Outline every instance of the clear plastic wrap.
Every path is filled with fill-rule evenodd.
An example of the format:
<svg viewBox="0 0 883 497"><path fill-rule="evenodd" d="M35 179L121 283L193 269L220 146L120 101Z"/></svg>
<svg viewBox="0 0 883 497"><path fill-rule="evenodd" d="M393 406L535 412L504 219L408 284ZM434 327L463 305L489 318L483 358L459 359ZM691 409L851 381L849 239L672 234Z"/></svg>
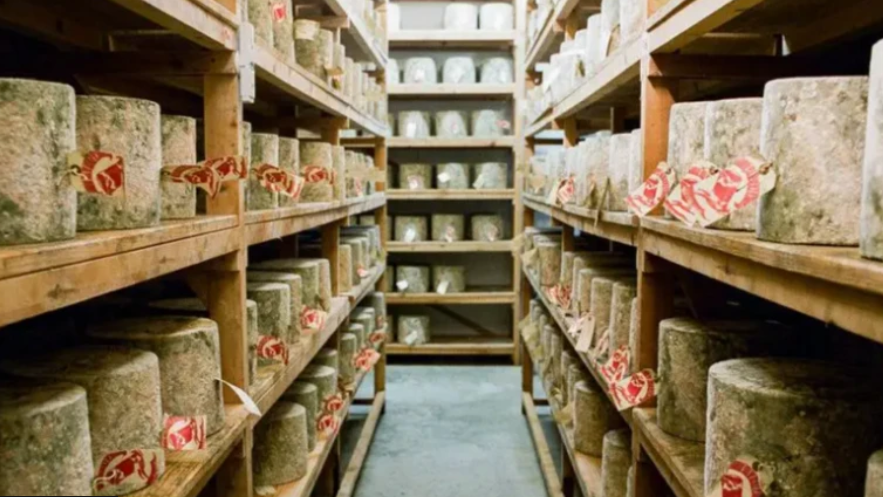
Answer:
<svg viewBox="0 0 883 497"><path fill-rule="evenodd" d="M408 138L425 138L430 136L430 115L428 112L414 111L403 111L399 113L398 126L398 131L400 136Z"/></svg>
<svg viewBox="0 0 883 497"><path fill-rule="evenodd" d="M438 83L438 73L435 61L429 57L414 57L406 60L404 68L404 82L407 84L433 84Z"/></svg>
<svg viewBox="0 0 883 497"><path fill-rule="evenodd" d="M511 58L499 57L494 57L485 61L481 66L480 80L482 84L512 84L514 80L513 64Z"/></svg>
<svg viewBox="0 0 883 497"><path fill-rule="evenodd" d="M443 83L454 84L472 84L476 83L476 71L475 64L472 57L450 57L445 61L442 78Z"/></svg>
<svg viewBox="0 0 883 497"><path fill-rule="evenodd" d="M460 111L441 111L436 113L435 118L435 124L436 136L444 138L460 138L469 136L469 131L467 123L467 116L466 112Z"/></svg>
<svg viewBox="0 0 883 497"><path fill-rule="evenodd" d="M511 128L511 123L505 119L501 112L494 110L480 110L472 113L472 136L477 137L500 137L506 135Z"/></svg>

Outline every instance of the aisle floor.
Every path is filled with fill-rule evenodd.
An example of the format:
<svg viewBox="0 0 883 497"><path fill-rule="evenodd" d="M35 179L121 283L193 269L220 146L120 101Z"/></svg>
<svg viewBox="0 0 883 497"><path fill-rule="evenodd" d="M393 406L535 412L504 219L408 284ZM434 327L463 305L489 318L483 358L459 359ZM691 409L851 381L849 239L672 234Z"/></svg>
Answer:
<svg viewBox="0 0 883 497"><path fill-rule="evenodd" d="M387 371L387 411L381 422L357 488L356 497L544 497L546 492L526 422L521 413L520 369L515 367L467 366L390 366ZM356 430L347 430L347 440L359 435Z"/></svg>

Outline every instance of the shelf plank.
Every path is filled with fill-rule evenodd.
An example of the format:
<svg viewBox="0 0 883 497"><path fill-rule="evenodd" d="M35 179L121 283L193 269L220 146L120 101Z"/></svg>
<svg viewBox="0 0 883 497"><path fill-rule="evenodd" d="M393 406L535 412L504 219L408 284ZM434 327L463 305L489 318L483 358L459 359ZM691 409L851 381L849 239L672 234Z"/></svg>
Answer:
<svg viewBox="0 0 883 497"><path fill-rule="evenodd" d="M444 201L467 200L479 201L484 200L514 200L515 196L515 189L473 190L406 190L398 189L396 190L389 190L386 192L388 200L429 201Z"/></svg>
<svg viewBox="0 0 883 497"><path fill-rule="evenodd" d="M381 391L376 393L357 444L341 482L340 489L335 497L352 497L355 492L359 477L366 461L376 430L385 407L385 391Z"/></svg>
<svg viewBox="0 0 883 497"><path fill-rule="evenodd" d="M453 293L448 294L426 293L387 293L386 298L387 305L486 305L513 304L515 301L515 293L510 291L506 292L477 292Z"/></svg>
<svg viewBox="0 0 883 497"><path fill-rule="evenodd" d="M345 40L349 40L358 47L370 62L375 64L380 68L385 68L388 61L388 48L382 45L380 41L376 39L369 29L361 13L356 12L351 3L345 0L325 0L325 3L336 16L346 17L350 23L350 28L342 31L342 35Z"/></svg>
<svg viewBox="0 0 883 497"><path fill-rule="evenodd" d="M560 45L564 38L564 29L561 23L565 21L573 11L580 4L580 0L561 0L554 7L549 16L545 21L537 37L528 48L524 66L529 70L533 68L536 64L544 61L550 53Z"/></svg>
<svg viewBox="0 0 883 497"><path fill-rule="evenodd" d="M239 25L236 15L212 0L110 0L115 3L153 22L182 36L207 49L218 51L237 49L237 33Z"/></svg>
<svg viewBox="0 0 883 497"><path fill-rule="evenodd" d="M637 217L627 212L618 212L602 211L600 220L596 224L596 219L599 215L598 211L574 206L555 207L545 204L543 200L522 194L522 203L529 209L543 213L567 225L594 236L605 238L618 243L637 247L639 233Z"/></svg>
<svg viewBox="0 0 883 497"><path fill-rule="evenodd" d="M401 48L405 49L418 48L478 48L507 49L515 44L516 34L515 30L507 31L455 31L433 30L404 30L391 32L389 38L391 48Z"/></svg>
<svg viewBox="0 0 883 497"><path fill-rule="evenodd" d="M196 497L231 453L251 423L248 414L242 406L227 405L226 410L226 418L225 427L218 433L208 438L207 450L191 452L166 452L167 469L163 477L151 487L129 495L133 497L167 497L172 495L183 497Z"/></svg>
<svg viewBox="0 0 883 497"><path fill-rule="evenodd" d="M634 412L634 426L640 442L674 493L678 497L705 497L704 491L704 474L705 444L693 442L666 434L657 425L656 409L648 408L636 408Z"/></svg>
<svg viewBox="0 0 883 497"><path fill-rule="evenodd" d="M348 118L352 124L359 128L379 136L384 136L389 133L388 124L380 122L356 109L350 102L345 101L343 94L334 90L298 65L290 65L276 56L276 52L257 43L254 48L254 60L257 78L270 84L298 100L318 108L335 116Z"/></svg>
<svg viewBox="0 0 883 497"><path fill-rule="evenodd" d="M494 252L500 253L512 251L512 241L504 240L505 241L487 242L466 241L447 243L449 242L437 242L431 241L410 243L394 241L388 242L387 249L389 253L460 253L481 252L485 253Z"/></svg>
<svg viewBox="0 0 883 497"><path fill-rule="evenodd" d="M385 262L378 265L369 271L370 274L358 285L348 292L343 295L349 299L352 308L354 308L370 293L376 291L376 286L380 279L384 276L386 269L386 265Z"/></svg>
<svg viewBox="0 0 883 497"><path fill-rule="evenodd" d="M565 497L562 490L560 478L555 466L545 433L539 419L538 413L534 401L529 392L522 392L522 409L527 421L532 440L534 444L549 497ZM590 495L584 497L599 497Z"/></svg>
<svg viewBox="0 0 883 497"><path fill-rule="evenodd" d="M462 149L468 148L473 149L513 148L515 144L515 137L510 136L495 138L466 138L450 139L433 137L416 139L400 137L392 137L387 140L387 144L388 148L410 149L445 149L449 148Z"/></svg>
<svg viewBox="0 0 883 497"><path fill-rule="evenodd" d="M377 193L368 197L347 200L342 202L316 203L302 204L292 207L246 213L246 241L248 245L252 245L288 236L325 225L335 221L373 211L386 205L386 195L382 193Z"/></svg>
<svg viewBox="0 0 883 497"><path fill-rule="evenodd" d="M720 231L688 227L680 223L655 217L642 219L642 245L645 251L691 270L833 325L879 342L883 342L883 320L880 313L883 308L883 263L862 259L857 248L802 246L764 242L756 239L754 234Z"/></svg>
<svg viewBox="0 0 883 497"><path fill-rule="evenodd" d="M492 340L482 337L439 337L433 339L432 343L413 346L399 343L387 343L386 348L388 355L429 356L511 356L515 349L514 343L509 339Z"/></svg>
<svg viewBox="0 0 883 497"><path fill-rule="evenodd" d="M745 11L765 1L763 0L702 0L682 1L678 0L671 7L661 9L649 20L648 25L653 27L648 36L648 44L650 53L670 53L678 50L737 17Z"/></svg>
<svg viewBox="0 0 883 497"><path fill-rule="evenodd" d="M389 86L388 91L389 96L413 99L423 98L428 99L482 99L494 97L499 98L513 98L517 87L513 84L438 84L434 85L420 84L399 84Z"/></svg>

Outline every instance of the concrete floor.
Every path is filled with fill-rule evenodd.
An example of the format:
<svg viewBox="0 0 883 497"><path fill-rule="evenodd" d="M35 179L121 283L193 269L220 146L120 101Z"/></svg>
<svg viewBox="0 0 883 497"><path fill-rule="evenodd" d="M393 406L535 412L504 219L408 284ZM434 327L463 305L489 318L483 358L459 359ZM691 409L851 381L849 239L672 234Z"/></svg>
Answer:
<svg viewBox="0 0 883 497"><path fill-rule="evenodd" d="M546 491L526 422L521 413L520 369L515 367L479 366L390 366L388 370L386 415L382 418L356 492L356 497L545 497ZM355 415L344 431L344 448L353 446L360 430L360 416ZM369 380L364 383L368 394L372 384Z"/></svg>

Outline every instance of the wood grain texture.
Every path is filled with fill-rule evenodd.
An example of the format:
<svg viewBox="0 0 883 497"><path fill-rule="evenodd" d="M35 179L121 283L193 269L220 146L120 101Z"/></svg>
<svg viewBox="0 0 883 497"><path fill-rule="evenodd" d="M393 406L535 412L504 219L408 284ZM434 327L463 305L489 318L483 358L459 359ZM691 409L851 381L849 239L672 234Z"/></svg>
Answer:
<svg viewBox="0 0 883 497"><path fill-rule="evenodd" d="M596 210L577 207L573 206L553 207L546 204L540 199L528 196L522 193L522 201L525 207L531 210L544 213L560 223L579 229L586 233L630 246L637 246L639 241L638 232L638 223L637 218L626 212L612 212L604 211L600 213ZM600 214L601 220L596 224L595 219Z"/></svg>
<svg viewBox="0 0 883 497"><path fill-rule="evenodd" d="M397 355L430 356L483 356L487 355L506 356L512 354L514 346L509 338L493 340L481 337L435 337L432 343L410 347L404 344L390 343L386 345L387 353L392 356Z"/></svg>
<svg viewBox="0 0 883 497"><path fill-rule="evenodd" d="M641 445L677 497L704 497L704 466L705 448L704 444L687 441L664 433L656 424L656 410L649 408L639 408L634 411L634 421L635 435L640 441Z"/></svg>
<svg viewBox="0 0 883 497"><path fill-rule="evenodd" d="M389 85L388 93L390 97L396 97L400 99L423 99L440 100L463 99L512 98L517 85L481 84L438 84L434 85L412 84Z"/></svg>
<svg viewBox="0 0 883 497"><path fill-rule="evenodd" d="M339 491L338 490L337 497L353 497L357 484L368 455L385 403L385 392L381 391L376 395L365 423L362 428L362 432L351 457L350 462L343 476Z"/></svg>
<svg viewBox="0 0 883 497"><path fill-rule="evenodd" d="M516 198L516 194L514 189L506 189L504 190L389 190L387 193L388 200L429 201L452 201L456 200L469 201L494 200L512 200Z"/></svg>
<svg viewBox="0 0 883 497"><path fill-rule="evenodd" d="M533 399L525 393L522 397L523 410L527 418L528 424L537 454L549 497L565 497L561 485L543 429L541 425Z"/></svg>
<svg viewBox="0 0 883 497"><path fill-rule="evenodd" d="M388 305L431 305L435 304L444 305L484 305L513 304L515 301L515 293L510 291L490 292L476 292L442 294L430 293L413 294L389 293L386 298Z"/></svg>
<svg viewBox="0 0 883 497"><path fill-rule="evenodd" d="M387 140L387 144L389 148L405 149L447 149L451 148L458 149L468 148L473 149L512 148L515 144L515 139L511 135L497 138L476 138L472 137L466 138L425 138L415 139L400 137L392 137Z"/></svg>
<svg viewBox="0 0 883 497"><path fill-rule="evenodd" d="M484 242L464 241L450 243L442 242L417 242L413 243L399 242L389 242L387 246L390 253L461 253L484 252L512 252L512 241Z"/></svg>
<svg viewBox="0 0 883 497"><path fill-rule="evenodd" d="M472 48L505 49L513 45L517 35L516 31L489 32L473 31L464 32L441 30L413 30L392 31L389 36L390 48L440 48L444 49L465 48Z"/></svg>

